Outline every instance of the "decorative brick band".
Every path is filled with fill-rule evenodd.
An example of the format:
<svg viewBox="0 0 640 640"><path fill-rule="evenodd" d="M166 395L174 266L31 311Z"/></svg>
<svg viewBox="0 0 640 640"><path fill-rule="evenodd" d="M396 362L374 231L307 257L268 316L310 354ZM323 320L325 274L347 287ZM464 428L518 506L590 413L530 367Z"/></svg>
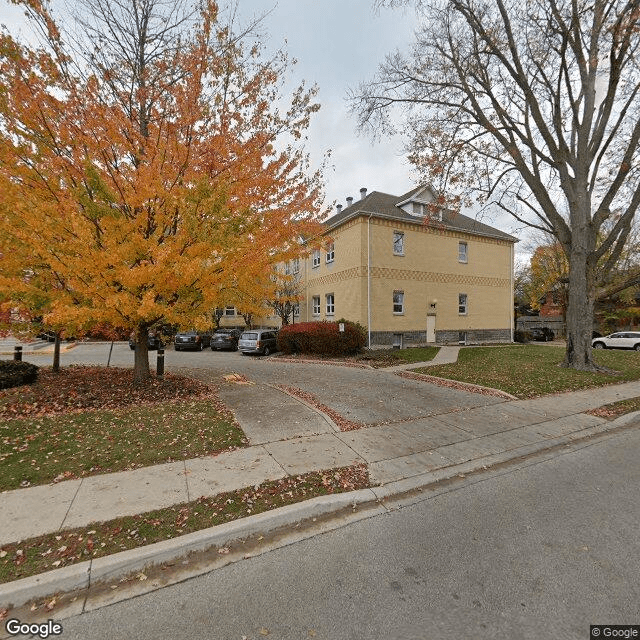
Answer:
<svg viewBox="0 0 640 640"><path fill-rule="evenodd" d="M443 283L454 283L464 285L474 285L504 288L510 286L510 280L503 278L495 278L479 276L433 272L427 272L412 270L404 270L379 267L372 267L371 276L375 278L410 280Z"/></svg>

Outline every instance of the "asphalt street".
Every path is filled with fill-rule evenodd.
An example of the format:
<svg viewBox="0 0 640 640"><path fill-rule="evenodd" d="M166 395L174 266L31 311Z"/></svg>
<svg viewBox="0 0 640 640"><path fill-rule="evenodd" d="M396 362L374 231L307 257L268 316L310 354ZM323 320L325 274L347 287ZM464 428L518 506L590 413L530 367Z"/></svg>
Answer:
<svg viewBox="0 0 640 640"><path fill-rule="evenodd" d="M590 624L640 624L640 503L637 498L640 491L640 428L633 428L488 473L459 480L426 494L416 503L217 569L203 576L126 601L62 621L64 640L173 639L205 640L302 639L424 639L587 640Z"/></svg>

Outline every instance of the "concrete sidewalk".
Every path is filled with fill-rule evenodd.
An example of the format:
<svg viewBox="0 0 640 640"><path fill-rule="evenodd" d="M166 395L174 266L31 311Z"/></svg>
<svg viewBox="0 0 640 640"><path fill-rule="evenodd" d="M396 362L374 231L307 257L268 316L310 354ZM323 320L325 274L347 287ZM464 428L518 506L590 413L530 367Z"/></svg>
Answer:
<svg viewBox="0 0 640 640"><path fill-rule="evenodd" d="M311 407L303 406L308 415L317 417L309 435L287 439L268 439L249 447L211 457L195 459L0 493L0 545L40 535L169 506L283 477L358 463L367 463L372 483L385 485L435 471L455 471L457 465L470 463L479 467L541 450L562 442L580 438L611 428L612 423L584 412L613 401L640 396L640 381L528 400L507 401L461 410L451 410L439 414L341 433L330 419ZM272 388L273 406L281 406L282 391ZM270 415L265 433L277 435L271 424L278 416ZM282 420L289 420L291 411L287 410ZM262 395L269 386L259 388Z"/></svg>

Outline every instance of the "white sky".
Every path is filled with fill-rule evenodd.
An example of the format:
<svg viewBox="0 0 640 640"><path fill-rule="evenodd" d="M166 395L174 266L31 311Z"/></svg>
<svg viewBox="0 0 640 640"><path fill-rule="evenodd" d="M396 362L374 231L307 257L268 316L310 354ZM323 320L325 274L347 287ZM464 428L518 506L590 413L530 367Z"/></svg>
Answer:
<svg viewBox="0 0 640 640"><path fill-rule="evenodd" d="M307 149L315 167L321 164L327 151L332 151L325 177L327 206L335 201L344 204L346 196L360 197L360 187L400 195L416 186L417 177L405 157L402 137L387 138L374 142L368 136L358 133L356 120L348 112L347 91L372 78L385 55L397 49L406 51L411 44L417 24L416 14L410 9L374 9L374 0L239 0L239 17L247 19L271 11L263 23L269 49L284 48L297 63L292 72L294 85L304 80L308 86L318 84L321 109L312 122ZM7 4L7 0L0 0L0 21L14 31L21 21L21 10ZM506 232L514 233L513 219L507 216L494 220L482 219ZM523 250L524 241L517 249Z"/></svg>

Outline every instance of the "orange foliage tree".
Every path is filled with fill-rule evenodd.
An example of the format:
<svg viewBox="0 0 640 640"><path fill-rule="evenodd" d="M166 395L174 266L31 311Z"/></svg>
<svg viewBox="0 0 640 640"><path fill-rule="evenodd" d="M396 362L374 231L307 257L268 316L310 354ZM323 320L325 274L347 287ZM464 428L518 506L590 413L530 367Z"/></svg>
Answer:
<svg viewBox="0 0 640 640"><path fill-rule="evenodd" d="M37 0L19 0L44 37L39 48L20 42L5 32L0 34L0 259L5 291L37 271L41 282L55 283L47 298L44 321L79 333L103 321L135 333L135 382L149 378L147 339L150 328L163 322L199 328L211 325L213 309L224 303L230 289L239 292L270 286L273 265L301 254L300 237L317 236L322 184L320 172L310 172L302 141L311 116L318 109L314 91L300 87L285 101L281 86L289 64L282 52L266 60L250 29L238 34L220 19L216 4L208 0L192 13L179 3L160 0L86 0L80 19L86 38L63 34L48 8ZM264 290L261 299L273 297Z"/></svg>

